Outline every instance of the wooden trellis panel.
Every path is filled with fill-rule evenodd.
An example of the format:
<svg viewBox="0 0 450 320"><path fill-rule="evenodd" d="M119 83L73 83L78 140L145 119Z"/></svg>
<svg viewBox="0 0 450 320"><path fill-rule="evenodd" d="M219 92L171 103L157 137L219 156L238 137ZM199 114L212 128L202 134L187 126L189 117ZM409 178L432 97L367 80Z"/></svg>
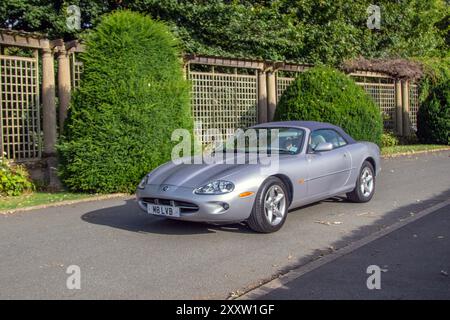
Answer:
<svg viewBox="0 0 450 320"><path fill-rule="evenodd" d="M38 159L41 157L41 140L40 117L39 90L38 58L32 58L0 55L0 135L0 145L2 152L6 153L6 157L18 161Z"/></svg>
<svg viewBox="0 0 450 320"><path fill-rule="evenodd" d="M409 119L412 127L417 130L417 114L419 107L419 89L418 85L414 84L412 84L408 87L410 87L410 92L409 96L410 102Z"/></svg>
<svg viewBox="0 0 450 320"><path fill-rule="evenodd" d="M219 129L221 134L226 134L231 130L248 127L257 124L257 75L252 75L232 74L207 72L188 71L188 78L192 84L192 104L194 120L201 123L202 129L201 139L203 143L211 141L211 132L207 132L208 129Z"/></svg>
<svg viewBox="0 0 450 320"><path fill-rule="evenodd" d="M80 61L76 59L76 53L72 53L71 56L72 56L71 63L71 72L72 88L75 88L73 89L79 88L80 84L81 76L83 72L83 62Z"/></svg>
<svg viewBox="0 0 450 320"><path fill-rule="evenodd" d="M385 129L391 130L395 130L396 120L396 107L395 84L393 79L388 81L388 83L364 82L365 83L357 82L357 84L364 88L367 94L372 97L372 98L379 107L383 117L383 121Z"/></svg>
<svg viewBox="0 0 450 320"><path fill-rule="evenodd" d="M286 77L281 77L277 76L276 84L277 90L277 100L278 102L280 98L283 93L289 86L294 80L296 78Z"/></svg>

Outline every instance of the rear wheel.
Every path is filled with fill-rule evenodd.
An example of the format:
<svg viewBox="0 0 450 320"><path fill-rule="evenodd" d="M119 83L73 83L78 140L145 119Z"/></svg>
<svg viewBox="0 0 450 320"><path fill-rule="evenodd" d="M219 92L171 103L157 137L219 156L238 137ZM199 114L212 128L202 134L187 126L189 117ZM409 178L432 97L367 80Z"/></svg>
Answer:
<svg viewBox="0 0 450 320"><path fill-rule="evenodd" d="M373 167L371 163L367 161L365 161L362 166L356 184L355 189L351 192L347 194L348 199L354 202L362 203L370 201L375 191L375 172Z"/></svg>
<svg viewBox="0 0 450 320"><path fill-rule="evenodd" d="M265 233L269 233L277 231L282 227L286 219L288 207L288 195L287 188L281 180L275 177L269 177L263 184L257 194L251 214L247 222L250 228L256 232Z"/></svg>

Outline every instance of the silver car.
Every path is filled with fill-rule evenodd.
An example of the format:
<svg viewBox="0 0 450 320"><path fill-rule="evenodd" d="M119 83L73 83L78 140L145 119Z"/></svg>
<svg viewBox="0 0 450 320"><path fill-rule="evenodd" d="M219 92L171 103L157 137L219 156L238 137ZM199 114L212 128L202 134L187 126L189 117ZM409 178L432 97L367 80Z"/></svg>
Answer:
<svg viewBox="0 0 450 320"><path fill-rule="evenodd" d="M277 129L277 164L250 163L249 156L262 151L249 148L220 149L216 152L231 153L233 161L225 160L213 163L175 164L171 161L157 168L144 177L137 189L137 200L140 207L147 213L173 219L221 224L240 222L246 222L253 231L267 233L279 230L285 222L289 209L299 207L341 194L346 194L349 200L356 202L368 202L374 194L376 177L380 170L380 151L377 145L369 142L356 141L339 127L326 123L307 121L288 121L259 124L251 128L258 133Z"/></svg>

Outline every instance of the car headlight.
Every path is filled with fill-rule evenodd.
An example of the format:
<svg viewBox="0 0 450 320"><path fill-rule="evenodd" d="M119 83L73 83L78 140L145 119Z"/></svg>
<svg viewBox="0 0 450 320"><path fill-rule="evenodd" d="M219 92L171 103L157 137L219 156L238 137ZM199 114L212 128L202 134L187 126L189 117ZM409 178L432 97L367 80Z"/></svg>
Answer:
<svg viewBox="0 0 450 320"><path fill-rule="evenodd" d="M211 195L218 194L223 194L231 192L234 190L234 184L231 182L223 180L216 180L210 182L203 186L197 188L193 191L197 194Z"/></svg>
<svg viewBox="0 0 450 320"><path fill-rule="evenodd" d="M145 189L146 184L147 186L148 180L148 175L146 175L141 181L138 186L139 189Z"/></svg>

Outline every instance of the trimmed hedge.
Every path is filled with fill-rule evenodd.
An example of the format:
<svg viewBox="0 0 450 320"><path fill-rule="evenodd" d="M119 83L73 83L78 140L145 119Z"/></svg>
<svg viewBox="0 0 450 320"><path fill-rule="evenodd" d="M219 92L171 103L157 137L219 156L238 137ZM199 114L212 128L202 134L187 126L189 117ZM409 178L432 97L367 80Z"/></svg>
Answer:
<svg viewBox="0 0 450 320"><path fill-rule="evenodd" d="M417 135L420 141L424 143L450 144L449 135L450 103L449 99L450 81L450 57L445 57L441 58L417 58L423 65L425 75L420 82L420 105L417 116Z"/></svg>
<svg viewBox="0 0 450 320"><path fill-rule="evenodd" d="M450 145L450 79L447 79L431 89L429 95L421 105L417 113L418 129L417 135L422 142L429 143L446 144Z"/></svg>
<svg viewBox="0 0 450 320"><path fill-rule="evenodd" d="M315 67L299 75L285 91L281 97L276 110L275 117L276 120L309 120L327 122L340 126L350 135L355 139L369 141L381 145L381 136L383 132L383 124L381 115L378 107L362 88L356 85L356 83L343 73L331 68L325 67Z"/></svg>
<svg viewBox="0 0 450 320"><path fill-rule="evenodd" d="M175 142L171 142L171 134L174 129L181 128L192 130L192 119L189 98L189 84L182 76L182 65L178 42L163 23L154 21L149 17L128 11L117 11L104 17L101 22L86 39L87 51L80 57L84 63L84 69L81 87L76 91L65 128L65 134L58 147L61 164L59 170L62 180L70 190L102 193L121 192L133 192L142 177L155 167L169 160Z"/></svg>

